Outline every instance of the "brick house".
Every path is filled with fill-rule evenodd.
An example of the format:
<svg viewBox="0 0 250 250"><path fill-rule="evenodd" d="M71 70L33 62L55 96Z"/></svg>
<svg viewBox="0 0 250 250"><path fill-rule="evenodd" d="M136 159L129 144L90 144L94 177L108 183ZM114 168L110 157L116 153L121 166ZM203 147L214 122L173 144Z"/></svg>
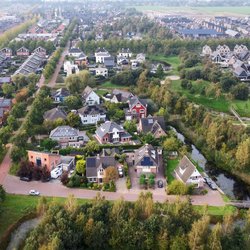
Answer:
<svg viewBox="0 0 250 250"><path fill-rule="evenodd" d="M0 53L4 54L7 58L11 57L13 55L12 50L12 49L6 47L6 48L1 49L0 52Z"/></svg>
<svg viewBox="0 0 250 250"><path fill-rule="evenodd" d="M28 57L30 55L30 51L26 48L24 47L19 48L16 52L16 55L20 57Z"/></svg>
<svg viewBox="0 0 250 250"><path fill-rule="evenodd" d="M126 112L125 116L126 120L134 120L132 119L140 120L138 119L143 118L147 117L147 105L145 101L146 100L141 99L136 96L134 96L128 100L129 108Z"/></svg>

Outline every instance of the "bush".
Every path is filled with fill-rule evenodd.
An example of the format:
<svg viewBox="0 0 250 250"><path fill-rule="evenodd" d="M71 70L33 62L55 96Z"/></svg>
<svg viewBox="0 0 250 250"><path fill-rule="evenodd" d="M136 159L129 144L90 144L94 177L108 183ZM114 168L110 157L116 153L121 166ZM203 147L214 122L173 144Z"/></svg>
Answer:
<svg viewBox="0 0 250 250"><path fill-rule="evenodd" d="M127 189L131 189L132 186L131 181L129 176L127 176L126 181L126 183Z"/></svg>
<svg viewBox="0 0 250 250"><path fill-rule="evenodd" d="M6 193L2 185L0 185L0 202L3 202L5 200L6 194Z"/></svg>
<svg viewBox="0 0 250 250"><path fill-rule="evenodd" d="M114 192L116 191L116 186L114 181L110 181L109 185L110 185L109 191Z"/></svg>
<svg viewBox="0 0 250 250"><path fill-rule="evenodd" d="M67 185L69 181L68 174L67 172L64 172L61 177L61 182L63 185Z"/></svg>
<svg viewBox="0 0 250 250"><path fill-rule="evenodd" d="M73 186L74 187L80 187L81 183L81 177L78 175L77 174L73 175L70 179L71 182L72 180Z"/></svg>
<svg viewBox="0 0 250 250"><path fill-rule="evenodd" d="M167 194L178 195L184 195L188 194L188 188L185 184L180 181L176 180L173 180L167 187Z"/></svg>
<svg viewBox="0 0 250 250"><path fill-rule="evenodd" d="M123 170L124 168L124 172L125 176L129 176L128 175L129 168L127 163L125 163L124 166Z"/></svg>
<svg viewBox="0 0 250 250"><path fill-rule="evenodd" d="M146 177L143 173L142 175L141 173L139 181L140 185L145 185L146 183Z"/></svg>

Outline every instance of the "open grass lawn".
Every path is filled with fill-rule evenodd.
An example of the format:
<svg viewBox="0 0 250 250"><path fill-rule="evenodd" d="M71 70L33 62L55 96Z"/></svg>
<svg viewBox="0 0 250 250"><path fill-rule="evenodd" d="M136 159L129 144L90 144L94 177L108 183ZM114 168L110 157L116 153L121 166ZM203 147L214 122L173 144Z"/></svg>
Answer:
<svg viewBox="0 0 250 250"><path fill-rule="evenodd" d="M15 195L7 194L5 200L1 206L0 221L0 237L1 237L8 227L14 223L23 216L36 207L37 203L38 203L39 197L28 196L22 195ZM65 202L66 198L54 198L48 197L47 200L50 201L55 201L61 203ZM88 200L82 199L78 199L79 204L83 204Z"/></svg>
<svg viewBox="0 0 250 250"><path fill-rule="evenodd" d="M247 101L234 100L230 101L225 99L223 95L218 99L214 97L207 97L203 95L197 94L207 83L206 81L198 81L192 82L194 88L196 93L192 94L187 90L182 88L181 85L181 80L175 80L177 81L172 81L171 86L171 90L181 93L181 94L186 96L189 100L193 102L215 110L221 112L229 113L230 111L230 107L233 106L238 113L242 116L250 117L250 99Z"/></svg>
<svg viewBox="0 0 250 250"><path fill-rule="evenodd" d="M102 89L103 88L111 88L109 89L117 88L121 88L119 89L124 88L123 86L111 83L111 81L107 81L103 83L98 87Z"/></svg>
<svg viewBox="0 0 250 250"><path fill-rule="evenodd" d="M146 5L142 6L130 6L135 8L139 11L145 12L152 11L173 13L173 12L177 13L197 14L208 14L212 15L225 14L230 15L228 14L239 15L249 15L250 13L250 7L248 6L241 6L227 7L228 6L213 7L171 7L159 5Z"/></svg>
<svg viewBox="0 0 250 250"><path fill-rule="evenodd" d="M201 206L195 205L193 206L196 211L202 214L203 214L205 210L206 211L207 208L207 212L209 215L213 215L222 216L228 214L233 214L237 209L235 207L231 206L215 207L217 206Z"/></svg>
<svg viewBox="0 0 250 250"><path fill-rule="evenodd" d="M166 171L167 181L169 185L174 179L175 179L173 175L173 173L175 169L179 163L179 160L177 159L172 159L174 160L168 159L167 162Z"/></svg>

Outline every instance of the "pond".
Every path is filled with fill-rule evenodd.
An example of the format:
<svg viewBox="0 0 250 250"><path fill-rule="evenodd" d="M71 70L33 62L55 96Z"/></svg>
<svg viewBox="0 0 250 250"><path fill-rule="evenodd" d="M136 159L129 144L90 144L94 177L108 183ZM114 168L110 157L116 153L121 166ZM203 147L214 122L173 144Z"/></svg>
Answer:
<svg viewBox="0 0 250 250"><path fill-rule="evenodd" d="M185 136L178 131L173 127L170 128L175 131L179 140L186 144L190 145L192 150L191 152L191 156L193 160L197 162L205 171L209 177L211 177L224 193L232 199L243 200L250 200L250 186L247 185L243 182L237 179L233 176L226 172L218 168L212 163L207 161L207 160L201 152L197 149L195 145L191 144L185 137Z"/></svg>

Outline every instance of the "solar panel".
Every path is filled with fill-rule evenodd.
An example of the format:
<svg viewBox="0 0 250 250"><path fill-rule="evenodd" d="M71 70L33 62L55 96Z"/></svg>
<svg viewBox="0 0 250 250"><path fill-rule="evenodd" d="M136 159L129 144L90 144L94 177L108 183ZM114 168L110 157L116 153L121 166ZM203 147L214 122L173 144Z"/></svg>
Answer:
<svg viewBox="0 0 250 250"><path fill-rule="evenodd" d="M153 166L153 161L151 161L150 157L144 157L142 161L141 162L141 166Z"/></svg>

